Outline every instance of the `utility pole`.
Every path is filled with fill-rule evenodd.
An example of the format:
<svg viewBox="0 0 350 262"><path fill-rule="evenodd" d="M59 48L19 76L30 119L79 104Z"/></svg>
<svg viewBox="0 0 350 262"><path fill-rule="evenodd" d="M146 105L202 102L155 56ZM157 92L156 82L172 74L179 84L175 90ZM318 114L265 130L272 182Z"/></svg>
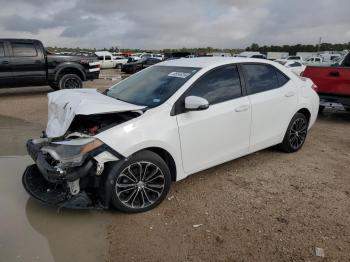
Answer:
<svg viewBox="0 0 350 262"><path fill-rule="evenodd" d="M317 55L319 55L321 44L322 40L322 36L321 38L320 36L319 41L317 48Z"/></svg>

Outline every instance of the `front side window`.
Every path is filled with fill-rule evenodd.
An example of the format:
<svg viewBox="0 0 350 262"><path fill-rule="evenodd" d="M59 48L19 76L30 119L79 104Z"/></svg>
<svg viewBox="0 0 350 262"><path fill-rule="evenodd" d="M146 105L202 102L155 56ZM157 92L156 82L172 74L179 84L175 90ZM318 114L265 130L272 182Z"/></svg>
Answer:
<svg viewBox="0 0 350 262"><path fill-rule="evenodd" d="M253 94L270 90L278 88L288 82L289 78L283 74L278 70L271 66L266 64L243 64L242 67L244 71L246 83L247 83L247 90L249 94Z"/></svg>
<svg viewBox="0 0 350 262"><path fill-rule="evenodd" d="M37 56L37 52L35 47L33 43L11 43L12 48L14 56L17 57L33 57Z"/></svg>
<svg viewBox="0 0 350 262"><path fill-rule="evenodd" d="M169 98L185 83L195 74L200 70L200 68L188 67L166 66L155 66L143 70L136 74L129 77L113 86L107 91L106 95L132 104L141 105L149 107L155 107L163 103Z"/></svg>
<svg viewBox="0 0 350 262"><path fill-rule="evenodd" d="M242 96L241 85L238 71L236 65L227 65L215 69L211 71L195 82L186 96L198 96L204 98L208 100L209 104L214 104L222 102L236 98Z"/></svg>
<svg viewBox="0 0 350 262"><path fill-rule="evenodd" d="M105 56L105 60L112 60L111 57L112 56Z"/></svg>
<svg viewBox="0 0 350 262"><path fill-rule="evenodd" d="M0 42L0 57L4 57L5 55L4 47L4 43Z"/></svg>

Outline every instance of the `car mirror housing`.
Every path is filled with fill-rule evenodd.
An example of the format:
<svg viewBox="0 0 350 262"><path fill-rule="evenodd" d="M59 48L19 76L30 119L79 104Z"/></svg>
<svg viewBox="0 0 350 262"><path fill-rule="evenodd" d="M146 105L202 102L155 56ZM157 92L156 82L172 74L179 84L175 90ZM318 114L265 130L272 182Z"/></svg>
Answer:
<svg viewBox="0 0 350 262"><path fill-rule="evenodd" d="M195 96L187 96L185 99L185 108L187 111L191 111L204 110L208 108L209 108L209 102L205 99L201 97Z"/></svg>

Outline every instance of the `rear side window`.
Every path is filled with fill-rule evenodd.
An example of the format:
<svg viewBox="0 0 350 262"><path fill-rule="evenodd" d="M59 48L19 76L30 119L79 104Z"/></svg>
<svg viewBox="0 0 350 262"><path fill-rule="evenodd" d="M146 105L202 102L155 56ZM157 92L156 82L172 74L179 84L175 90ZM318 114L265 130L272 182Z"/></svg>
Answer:
<svg viewBox="0 0 350 262"><path fill-rule="evenodd" d="M35 47L33 43L11 43L12 48L14 56L17 57L33 57L37 56L37 52Z"/></svg>
<svg viewBox="0 0 350 262"><path fill-rule="evenodd" d="M112 60L111 56L105 56L105 60Z"/></svg>
<svg viewBox="0 0 350 262"><path fill-rule="evenodd" d="M289 78L282 73L278 70L271 66L266 64L243 64L242 67L244 71L245 78L247 85L247 90L249 94L253 94L270 90L275 89L280 87L289 81Z"/></svg>
<svg viewBox="0 0 350 262"><path fill-rule="evenodd" d="M98 56L98 60L103 60L105 58L102 56Z"/></svg>
<svg viewBox="0 0 350 262"><path fill-rule="evenodd" d="M4 43L0 42L0 57L4 57L5 56L4 47Z"/></svg>
<svg viewBox="0 0 350 262"><path fill-rule="evenodd" d="M222 102L236 98L242 96L241 89L241 85L239 76L237 68L235 65L228 65L213 70L208 73L194 83L191 88L188 94L189 95L202 97L208 100L209 104L214 104Z"/></svg>

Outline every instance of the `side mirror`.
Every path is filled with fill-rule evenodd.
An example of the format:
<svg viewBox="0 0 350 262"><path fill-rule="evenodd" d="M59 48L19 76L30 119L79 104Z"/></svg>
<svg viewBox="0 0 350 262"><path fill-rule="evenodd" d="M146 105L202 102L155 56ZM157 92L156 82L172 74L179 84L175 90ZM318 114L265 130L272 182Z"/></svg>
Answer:
<svg viewBox="0 0 350 262"><path fill-rule="evenodd" d="M189 111L205 110L205 109L209 108L209 102L205 99L201 97L195 96L189 96L185 98L185 109Z"/></svg>

